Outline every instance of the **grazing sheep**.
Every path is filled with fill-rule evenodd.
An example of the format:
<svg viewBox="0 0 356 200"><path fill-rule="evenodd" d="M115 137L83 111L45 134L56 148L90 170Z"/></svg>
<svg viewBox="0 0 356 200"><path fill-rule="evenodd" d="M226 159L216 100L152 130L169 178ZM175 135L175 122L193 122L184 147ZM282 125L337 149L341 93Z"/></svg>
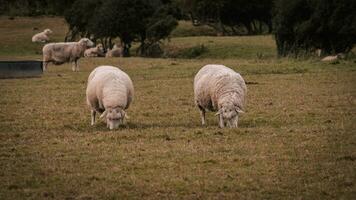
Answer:
<svg viewBox="0 0 356 200"><path fill-rule="evenodd" d="M328 56L324 57L321 61L326 62L333 62L339 60L337 59L341 59L345 56L344 55L340 53L334 56Z"/></svg>
<svg viewBox="0 0 356 200"><path fill-rule="evenodd" d="M226 126L231 127L238 127L238 114L243 113L245 101L245 97L247 90L245 82L241 75L233 70L229 68L222 65L207 65L199 70L194 79L194 90L195 102L199 109L201 114L202 125L205 125L205 115L206 109L212 111L219 111L215 114L218 116L219 126L222 128Z"/></svg>
<svg viewBox="0 0 356 200"><path fill-rule="evenodd" d="M124 119L128 117L127 116L125 110L129 108L134 96L134 91L133 84L129 76L118 68L111 66L99 66L93 70L90 74L88 78L88 82L86 91L87 103L91 110L91 125L94 125L95 121L96 112L102 113L100 118L106 118L107 127L111 129L118 128L119 125L124 123Z"/></svg>
<svg viewBox="0 0 356 200"><path fill-rule="evenodd" d="M115 45L114 44L113 49L110 50L109 48L106 54L106 57L122 57L123 55L123 49L120 45L119 47Z"/></svg>
<svg viewBox="0 0 356 200"><path fill-rule="evenodd" d="M50 34L54 33L49 29L45 29L43 32L35 34L32 38L32 42L40 42L44 43L49 41L50 40L49 35Z"/></svg>
<svg viewBox="0 0 356 200"><path fill-rule="evenodd" d="M68 62L72 62L72 70L75 71L79 71L79 67L77 62L79 58L83 56L85 50L89 47L93 46L94 44L92 41L86 38L82 38L79 42L70 42L56 43L52 43L46 44L43 48L43 68L44 72L47 69L47 65L51 62L55 64L55 65L59 65Z"/></svg>
<svg viewBox="0 0 356 200"><path fill-rule="evenodd" d="M102 44L98 44L97 46L92 48L86 49L84 53L84 57L93 57L104 56L104 51L103 46Z"/></svg>

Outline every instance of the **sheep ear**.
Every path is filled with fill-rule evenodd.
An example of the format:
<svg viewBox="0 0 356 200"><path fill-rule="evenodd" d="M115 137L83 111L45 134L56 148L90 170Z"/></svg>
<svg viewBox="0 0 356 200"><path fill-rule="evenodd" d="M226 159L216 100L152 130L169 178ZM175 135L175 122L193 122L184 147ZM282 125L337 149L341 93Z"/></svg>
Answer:
<svg viewBox="0 0 356 200"><path fill-rule="evenodd" d="M129 117L125 111L123 110L121 110L122 113L125 119L129 119Z"/></svg>
<svg viewBox="0 0 356 200"><path fill-rule="evenodd" d="M245 113L240 107L236 107L236 109L235 109L237 113Z"/></svg>
<svg viewBox="0 0 356 200"><path fill-rule="evenodd" d="M106 110L101 114L100 119L101 119L105 117L106 117L107 113L107 110Z"/></svg>

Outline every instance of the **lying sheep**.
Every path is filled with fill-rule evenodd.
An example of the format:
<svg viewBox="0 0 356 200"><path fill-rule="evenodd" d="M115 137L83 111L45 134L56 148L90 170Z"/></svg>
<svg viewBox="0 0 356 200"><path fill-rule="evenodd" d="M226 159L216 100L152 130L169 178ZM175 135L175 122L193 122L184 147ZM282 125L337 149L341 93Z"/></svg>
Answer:
<svg viewBox="0 0 356 200"><path fill-rule="evenodd" d="M344 55L340 53L334 56L328 56L324 57L321 61L326 62L333 62L339 60L337 59L341 59L345 56Z"/></svg>
<svg viewBox="0 0 356 200"><path fill-rule="evenodd" d="M40 42L44 43L49 41L50 40L49 35L50 34L54 33L49 29L45 29L43 32L35 34L32 38L32 42Z"/></svg>
<svg viewBox="0 0 356 200"><path fill-rule="evenodd" d="M84 53L84 57L95 57L104 56L104 51L103 46L102 44L98 44L97 46L92 48L86 49Z"/></svg>
<svg viewBox="0 0 356 200"><path fill-rule="evenodd" d="M247 90L245 82L241 75L233 70L229 68L222 65L207 65L199 70L194 79L194 88L195 102L199 109L201 114L202 125L206 125L205 115L206 109L212 111L219 111L215 114L218 116L219 126L222 128L226 126L231 127L238 127L238 114L243 113L245 101L245 97Z"/></svg>
<svg viewBox="0 0 356 200"><path fill-rule="evenodd" d="M114 45L113 49L110 50L109 48L108 50L105 57L122 57L123 55L123 48L121 47L117 47L119 46Z"/></svg>
<svg viewBox="0 0 356 200"><path fill-rule="evenodd" d="M107 127L111 129L118 128L119 125L124 123L124 119L128 117L127 116L125 110L129 108L134 96L134 91L133 84L129 76L118 68L111 66L99 66L92 71L89 76L88 81L86 92L87 102L91 110L91 125L94 125L95 121L96 112L102 113L100 118L106 118Z"/></svg>
<svg viewBox="0 0 356 200"><path fill-rule="evenodd" d="M55 65L59 65L68 62L72 62L72 70L75 71L79 71L79 67L77 62L79 58L83 56L85 50L89 47L93 46L94 44L92 41L86 38L82 38L80 41L76 42L53 43L46 44L43 48L43 68L44 72L47 68L47 67L50 62L54 63Z"/></svg>

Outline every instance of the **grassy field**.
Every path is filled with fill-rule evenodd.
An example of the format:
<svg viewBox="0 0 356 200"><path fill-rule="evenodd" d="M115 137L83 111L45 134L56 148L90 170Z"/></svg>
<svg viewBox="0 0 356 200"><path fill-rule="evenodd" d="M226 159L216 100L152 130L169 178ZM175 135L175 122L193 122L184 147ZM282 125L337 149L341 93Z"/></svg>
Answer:
<svg viewBox="0 0 356 200"><path fill-rule="evenodd" d="M79 61L81 72L71 72L69 64L58 66L49 65L49 70L41 78L0 80L0 199L356 199L356 65L353 59L332 64L314 60L275 59L275 48L272 36L253 37L195 37L173 38L168 45L181 48L203 43L208 46L209 51L199 59L98 58L84 58ZM229 66L242 74L248 84L247 111L241 118L239 129L219 129L213 113L208 114L208 127L201 127L198 109L194 106L192 84L195 73L204 65L209 63L219 63ZM85 102L85 90L88 75L94 67L106 64L118 66L131 76L135 87L135 99L128 111L129 119L127 125L115 131L108 130L102 121L90 127L90 113ZM11 21L6 18L1 18L0 60L41 59L41 55L35 52L41 47L30 43L34 25L40 29L48 27L54 29L54 41L62 40L66 29L61 18L21 18ZM259 59L254 55L264 52L265 58Z"/></svg>

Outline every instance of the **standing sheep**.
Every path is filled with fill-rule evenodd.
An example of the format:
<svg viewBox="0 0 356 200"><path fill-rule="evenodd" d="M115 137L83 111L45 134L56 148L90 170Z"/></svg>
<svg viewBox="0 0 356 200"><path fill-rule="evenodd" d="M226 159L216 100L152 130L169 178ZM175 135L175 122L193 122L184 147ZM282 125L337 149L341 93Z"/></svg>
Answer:
<svg viewBox="0 0 356 200"><path fill-rule="evenodd" d="M93 57L104 56L104 51L103 46L102 44L98 44L97 46L92 48L86 49L84 53L84 57Z"/></svg>
<svg viewBox="0 0 356 200"><path fill-rule="evenodd" d="M93 70L90 74L88 78L88 82L86 91L87 103L91 110L91 125L94 125L95 121L96 112L102 113L100 118L106 118L107 127L111 129L116 129L119 125L124 123L124 119L128 117L127 116L125 110L129 108L134 96L134 91L133 84L129 76L118 68L111 66L99 66Z"/></svg>
<svg viewBox="0 0 356 200"><path fill-rule="evenodd" d="M54 33L49 29L45 29L43 32L35 34L32 38L32 42L40 42L44 43L49 41L50 40L49 35L50 34Z"/></svg>
<svg viewBox="0 0 356 200"><path fill-rule="evenodd" d="M46 44L43 48L43 68L44 72L47 68L47 65L51 62L55 64L55 65L59 65L68 62L72 62L72 70L75 71L79 71L79 67L77 62L79 58L83 56L85 50L89 47L93 46L94 44L92 41L87 38L83 38L78 42L70 42L56 43L52 43Z"/></svg>
<svg viewBox="0 0 356 200"><path fill-rule="evenodd" d="M199 70L194 79L194 90L195 102L199 109L201 114L202 125L205 125L205 115L206 109L212 111L219 111L215 114L218 116L219 126L222 128L226 126L231 127L238 127L238 114L243 113L245 101L245 97L247 90L245 82L241 75L233 70L229 68L222 65L207 65Z"/></svg>

